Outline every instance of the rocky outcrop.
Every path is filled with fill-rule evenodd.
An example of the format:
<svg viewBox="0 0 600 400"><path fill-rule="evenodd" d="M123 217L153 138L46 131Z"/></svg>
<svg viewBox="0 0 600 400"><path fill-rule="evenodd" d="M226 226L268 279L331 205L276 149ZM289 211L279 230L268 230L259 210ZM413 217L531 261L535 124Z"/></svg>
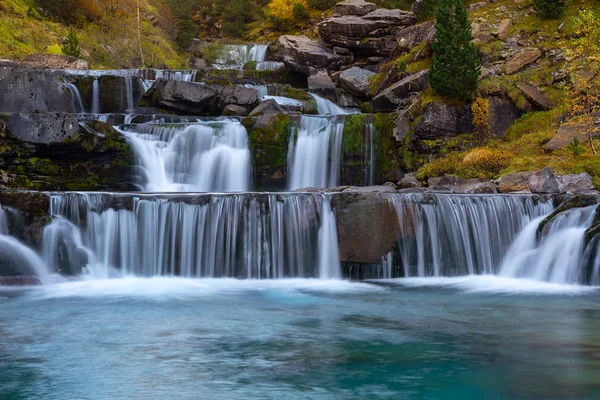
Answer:
<svg viewBox="0 0 600 400"><path fill-rule="evenodd" d="M503 193L520 192L529 191L529 179L533 174L533 172L518 172L505 175L501 177L495 181L499 193Z"/></svg>
<svg viewBox="0 0 600 400"><path fill-rule="evenodd" d="M369 3L362 0L347 0L336 4L333 9L333 14L338 16L345 15L352 15L361 16L369 13L376 10L377 6L373 3Z"/></svg>
<svg viewBox="0 0 600 400"><path fill-rule="evenodd" d="M543 110L549 110L553 108L553 105L551 101L544 93L534 86L527 84L521 83L516 85L528 100L532 103L539 108Z"/></svg>
<svg viewBox="0 0 600 400"><path fill-rule="evenodd" d="M148 107L154 107L190 115L202 115L206 116L217 115L222 115L225 107L232 104L243 107L249 110L259 105L258 90L237 86L200 85L196 83L158 79L153 85L143 96L140 105Z"/></svg>
<svg viewBox="0 0 600 400"><path fill-rule="evenodd" d="M385 55L390 55L396 46L396 34L403 28L416 23L416 17L413 13L399 10L376 9L366 12L374 6L367 3L352 0L348 2L338 3L336 9L343 10L344 14L339 12L319 23L318 27L321 38L326 42L332 45L351 49L357 54L370 56Z"/></svg>
<svg viewBox="0 0 600 400"><path fill-rule="evenodd" d="M457 134L473 132L471 107L467 106L457 106L448 104L441 102L432 102L427 107L421 119L414 128L415 135L420 139L434 139L440 137L456 136Z"/></svg>
<svg viewBox="0 0 600 400"><path fill-rule="evenodd" d="M369 78L375 75L375 73L358 67L353 67L343 71L339 76L339 80L341 87L356 96L366 98L370 97L369 82Z"/></svg>
<svg viewBox="0 0 600 400"><path fill-rule="evenodd" d="M589 126L582 122L575 122L571 121L560 125L555 135L544 147L544 149L550 151L562 149L572 143L575 138L581 143L585 143L588 139L588 132ZM594 138L600 138L600 111L591 115L592 119L595 123L592 134Z"/></svg>
<svg viewBox="0 0 600 400"><path fill-rule="evenodd" d="M594 191L594 187L591 176L585 172L580 174L571 174L558 177L559 189L560 192L573 193L585 193Z"/></svg>
<svg viewBox="0 0 600 400"><path fill-rule="evenodd" d="M383 112L392 111L407 104L411 95L425 90L429 86L428 75L428 71L420 71L401 80L383 91L374 97L371 104L373 111L378 112Z"/></svg>
<svg viewBox="0 0 600 400"><path fill-rule="evenodd" d="M454 193L480 194L484 193L488 194L497 193L496 185L491 181L484 181L477 179L470 179L466 180L453 175L446 175L438 179L432 179L429 188L438 191L446 191Z"/></svg>
<svg viewBox="0 0 600 400"><path fill-rule="evenodd" d="M264 101L254 109L250 112L249 117L257 117L263 115L285 114L285 110L273 99L269 99Z"/></svg>
<svg viewBox="0 0 600 400"><path fill-rule="evenodd" d="M418 179L417 178L417 174L415 173L408 173L399 181L397 185L399 189L407 189L411 188L420 187L422 186Z"/></svg>
<svg viewBox="0 0 600 400"><path fill-rule="evenodd" d="M554 173L551 168L547 167L533 174L529 178L529 188L532 193L547 194L552 194L560 192L559 181Z"/></svg>
<svg viewBox="0 0 600 400"><path fill-rule="evenodd" d="M408 52L421 43L425 41L429 43L432 43L436 35L435 25L435 21L428 21L417 25L407 27L399 31L396 36L397 46L397 50L401 52Z"/></svg>
<svg viewBox="0 0 600 400"><path fill-rule="evenodd" d="M503 138L506 132L521 115L521 113L511 100L493 96L489 98L489 104L488 119L490 126L492 136L499 138Z"/></svg>
<svg viewBox="0 0 600 400"><path fill-rule="evenodd" d="M324 69L336 70L343 66L351 63L353 58L349 55L341 55L337 54L329 47L322 42L310 39L305 36L298 36L284 35L279 38L277 46L271 51L279 57L290 70L301 73L308 76L314 71Z"/></svg>
<svg viewBox="0 0 600 400"><path fill-rule="evenodd" d="M495 34L500 40L505 40L507 39L509 30L512 25L512 21L509 19L505 19L501 21L500 22L496 31Z"/></svg>
<svg viewBox="0 0 600 400"><path fill-rule="evenodd" d="M516 73L522 70L539 59L543 55L540 49L535 48L533 49L525 50L515 55L507 61L504 67L504 71L507 75L511 75Z"/></svg>
<svg viewBox="0 0 600 400"><path fill-rule="evenodd" d="M39 190L106 190L115 191L132 189L130 166L132 162L132 154L129 146L119 132L109 125L99 121L78 122L74 115L62 113L34 113L32 114L9 114L3 116L6 128L0 140L0 146L3 152L0 162L0 188Z"/></svg>
<svg viewBox="0 0 600 400"><path fill-rule="evenodd" d="M22 64L30 68L49 69L78 70L89 70L90 68L89 64L87 61L67 55L39 54L32 54L25 59Z"/></svg>
<svg viewBox="0 0 600 400"><path fill-rule="evenodd" d="M313 93L315 93L332 101L336 102L336 87L326 70L320 70L314 74L310 75L308 79L308 90Z"/></svg>
<svg viewBox="0 0 600 400"><path fill-rule="evenodd" d="M71 94L59 74L47 71L23 68L12 64L0 64L0 113L25 113L42 111L63 112L75 112Z"/></svg>

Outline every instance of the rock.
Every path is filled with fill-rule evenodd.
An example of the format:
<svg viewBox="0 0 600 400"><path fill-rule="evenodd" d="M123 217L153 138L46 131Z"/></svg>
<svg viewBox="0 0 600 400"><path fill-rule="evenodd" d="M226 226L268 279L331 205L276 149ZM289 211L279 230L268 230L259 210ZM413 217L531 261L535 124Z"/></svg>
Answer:
<svg viewBox="0 0 600 400"><path fill-rule="evenodd" d="M41 143L45 144L52 143L59 143L75 135L80 129L77 118L74 114L58 113L38 113L30 114L21 113L17 114L11 114L8 119L6 126L9 132L18 140L33 143Z"/></svg>
<svg viewBox="0 0 600 400"><path fill-rule="evenodd" d="M201 58L193 57L191 57L189 61L189 67L193 69L204 69L209 67L205 60Z"/></svg>
<svg viewBox="0 0 600 400"><path fill-rule="evenodd" d="M442 179L429 181L434 184L429 187L434 190L447 191L455 193L467 193L471 194L486 193L497 193L496 186L493 181L482 181L478 179L472 179L466 180L453 175L446 175L441 178Z"/></svg>
<svg viewBox="0 0 600 400"><path fill-rule="evenodd" d="M525 50L515 55L507 61L504 67L504 71L507 75L511 75L516 73L520 71L536 61L542 56L542 51L536 48L534 49Z"/></svg>
<svg viewBox="0 0 600 400"><path fill-rule="evenodd" d="M396 36L397 50L401 52L408 52L421 43L425 41L432 43L436 35L435 25L435 21L428 21L417 25L407 27L399 31Z"/></svg>
<svg viewBox="0 0 600 400"><path fill-rule="evenodd" d="M305 36L298 36L284 35L279 38L277 49L273 50L277 54L289 69L309 76L312 70L329 69L334 70L350 63L352 59L350 56L344 56L336 54L327 46L322 42L310 39Z"/></svg>
<svg viewBox="0 0 600 400"><path fill-rule="evenodd" d="M235 105L243 107L248 110L255 107L259 104L258 93L256 89L247 88L235 85L226 86L212 85L202 85L190 82L158 79L144 95L139 105L146 107L155 107L190 115L222 115L224 108L228 105Z"/></svg>
<svg viewBox="0 0 600 400"><path fill-rule="evenodd" d="M403 113L399 113L398 117L396 118L393 130L393 136L397 143L403 144L406 137L412 130L410 122L407 116Z"/></svg>
<svg viewBox="0 0 600 400"><path fill-rule="evenodd" d="M551 168L547 167L533 174L529 178L529 188L532 193L548 194L559 193L560 189L558 180Z"/></svg>
<svg viewBox="0 0 600 400"><path fill-rule="evenodd" d="M342 262L348 261L362 263L378 263L388 253L392 250L396 243L399 232L398 220L395 209L385 193L395 191L392 187L379 187L371 188L367 187L344 191L332 195L332 205L335 211L339 246L340 258Z"/></svg>
<svg viewBox="0 0 600 400"><path fill-rule="evenodd" d="M368 56L390 55L396 45L396 35L399 30L416 22L414 13L397 10L377 9L361 16L349 15L336 15L321 22L318 26L319 34L324 41L332 45L351 49L357 54Z"/></svg>
<svg viewBox="0 0 600 400"><path fill-rule="evenodd" d="M422 186L420 182L417 178L416 173L407 173L398 183L398 188L401 189L413 188Z"/></svg>
<svg viewBox="0 0 600 400"><path fill-rule="evenodd" d="M262 102L254 109L250 112L249 117L254 117L264 115L285 114L285 110L273 99L269 99Z"/></svg>
<svg viewBox="0 0 600 400"><path fill-rule="evenodd" d="M75 84L79 91L85 106L91 111L93 99L93 81L97 79L99 92L99 108L101 113L126 113L129 108L133 105L134 108L138 105L144 93L142 92L143 84L142 79L138 77L130 77L114 75L102 75L96 78L89 76L80 76L75 78Z"/></svg>
<svg viewBox="0 0 600 400"><path fill-rule="evenodd" d="M427 107L421 119L414 128L415 135L420 139L433 139L444 136L454 136L458 134L473 132L471 108L467 105L463 106L457 106L446 104L442 102L432 102Z"/></svg>
<svg viewBox="0 0 600 400"><path fill-rule="evenodd" d="M352 67L352 68L345 70L340 74L339 79L342 88L354 95L366 98L370 97L369 78L376 75L375 73L358 67Z"/></svg>
<svg viewBox="0 0 600 400"><path fill-rule="evenodd" d="M555 135L544 147L545 150L550 151L562 149L572 143L575 138L584 146L588 139L588 126L583 122L576 122L570 121L560 125ZM596 138L600 138L600 124L596 124L592 137ZM600 112L592 113L592 117L597 121L600 121Z"/></svg>
<svg viewBox="0 0 600 400"><path fill-rule="evenodd" d="M553 104L547 96L536 87L528 84L521 83L516 85L523 93L527 99L531 101L536 106L543 110L549 110L553 108Z"/></svg>
<svg viewBox="0 0 600 400"><path fill-rule="evenodd" d="M489 107L488 118L491 130L491 136L499 138L503 138L505 134L510 127L521 115L521 113L517 107L509 100L495 96L489 97Z"/></svg>
<svg viewBox="0 0 600 400"><path fill-rule="evenodd" d="M224 106L223 115L226 116L246 116L248 113L247 109L241 106L231 104Z"/></svg>
<svg viewBox="0 0 600 400"><path fill-rule="evenodd" d="M489 43L493 39L492 35L490 31L492 27L488 21L482 21L480 22L475 22L471 23L472 34L474 42Z"/></svg>
<svg viewBox="0 0 600 400"><path fill-rule="evenodd" d="M76 70L89 70L90 68L89 64L87 61L67 55L39 54L32 54L25 59L22 64L27 67L43 69L53 69Z"/></svg>
<svg viewBox="0 0 600 400"><path fill-rule="evenodd" d="M333 9L333 14L344 15L350 15L361 16L373 11L377 9L377 6L373 3L369 3L362 0L345 0L347 1L340 2L335 5Z"/></svg>
<svg viewBox="0 0 600 400"><path fill-rule="evenodd" d="M24 275L22 276L0 276L0 286L33 286L42 285L41 281L37 277L33 276L28 276Z"/></svg>
<svg viewBox="0 0 600 400"><path fill-rule="evenodd" d="M425 5L425 0L415 0L412 5L410 10L416 15L419 16L424 11Z"/></svg>
<svg viewBox="0 0 600 400"><path fill-rule="evenodd" d="M561 176L558 178L559 188L560 192L579 193L585 193L593 191L595 189L590 175L586 173L579 174L573 174Z"/></svg>
<svg viewBox="0 0 600 400"><path fill-rule="evenodd" d="M403 79L376 95L371 104L373 111L378 112L392 111L407 103L411 94L420 92L426 89L429 85L428 76L428 71L424 70Z"/></svg>
<svg viewBox="0 0 600 400"><path fill-rule="evenodd" d="M326 70L321 70L308 77L308 90L311 92L316 93L336 103L337 98L336 93L336 87L328 74Z"/></svg>
<svg viewBox="0 0 600 400"><path fill-rule="evenodd" d="M495 34L499 39L503 41L508 37L508 33L510 28L513 22L509 19L503 19L499 24Z"/></svg>
<svg viewBox="0 0 600 400"><path fill-rule="evenodd" d="M0 64L0 113L26 113L38 111L67 112L75 112L73 104L71 92L64 84L59 74L49 71L36 70L24 68L10 64Z"/></svg>
<svg viewBox="0 0 600 400"><path fill-rule="evenodd" d="M509 193L518 192L529 191L529 179L533 174L533 172L518 172L505 175L501 177L495 181L499 193Z"/></svg>

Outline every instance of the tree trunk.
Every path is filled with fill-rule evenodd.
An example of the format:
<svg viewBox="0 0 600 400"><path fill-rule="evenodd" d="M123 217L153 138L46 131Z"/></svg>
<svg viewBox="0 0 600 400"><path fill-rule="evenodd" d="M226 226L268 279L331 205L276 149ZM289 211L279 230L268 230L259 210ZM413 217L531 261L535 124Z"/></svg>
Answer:
<svg viewBox="0 0 600 400"><path fill-rule="evenodd" d="M146 66L145 65L145 63L142 45L141 28L140 7L140 0L137 0L137 15L138 35L138 41L142 67Z"/></svg>

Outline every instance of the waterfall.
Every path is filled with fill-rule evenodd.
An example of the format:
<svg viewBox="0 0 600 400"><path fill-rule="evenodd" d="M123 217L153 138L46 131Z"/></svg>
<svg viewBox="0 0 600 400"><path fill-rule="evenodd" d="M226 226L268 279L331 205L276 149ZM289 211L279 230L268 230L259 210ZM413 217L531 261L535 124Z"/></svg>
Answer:
<svg viewBox="0 0 600 400"><path fill-rule="evenodd" d="M249 189L251 172L247 133L244 127L238 121L224 121L198 123L194 125L167 125L145 124L134 126L134 132L124 132L139 160L140 180L145 191L158 192L226 192L245 191Z"/></svg>
<svg viewBox="0 0 600 400"><path fill-rule="evenodd" d="M190 82L195 82L196 80L197 70L180 70L182 71L174 70L159 70L154 70L155 74L155 79L177 80L181 81Z"/></svg>
<svg viewBox="0 0 600 400"><path fill-rule="evenodd" d="M93 82L92 89L92 113L95 114L100 114L100 91L98 78L95 78Z"/></svg>
<svg viewBox="0 0 600 400"><path fill-rule="evenodd" d="M124 81L124 84L126 93L127 109L128 110L132 110L135 106L134 107L133 92L133 86L132 77L130 76L125 76L123 77Z"/></svg>
<svg viewBox="0 0 600 400"><path fill-rule="evenodd" d="M339 185L339 175L342 139L344 124L335 118L302 116L295 143L290 144L288 159L290 167L290 175L289 188L292 190L301 188L312 187L320 188L335 187Z"/></svg>
<svg viewBox="0 0 600 400"><path fill-rule="evenodd" d="M243 69L248 62L256 62L256 70L274 70L280 67L282 63L267 61L265 62L268 46L255 44L256 45L225 45L223 53L218 60L213 64L213 68L218 69Z"/></svg>
<svg viewBox="0 0 600 400"><path fill-rule="evenodd" d="M581 268L584 252L584 233L591 226L596 213L597 205L572 209L559 214L545 226L550 229L538 240L538 228L544 217L540 217L531 221L516 238L507 253L500 270L500 275L517 278L524 278L563 284L576 284L585 282L584 272Z"/></svg>
<svg viewBox="0 0 600 400"><path fill-rule="evenodd" d="M365 142L364 149L363 155L364 153L363 165L365 165L365 177L364 181L367 186L371 186L375 184L375 142L374 144L375 130L374 125L375 124L371 123L366 126Z"/></svg>
<svg viewBox="0 0 600 400"><path fill-rule="evenodd" d="M405 277L452 276L479 274L495 274L502 262L503 256L517 235L532 219L549 214L553 209L552 201L530 196L507 196L420 194L408 194L390 197L390 201L396 210L400 232L399 251Z"/></svg>
<svg viewBox="0 0 600 400"><path fill-rule="evenodd" d="M253 279L295 277L321 277L320 260L327 261L329 278L336 277L334 256L330 253L336 249L334 217L321 195L303 194L185 195L157 196L66 193L53 195L51 199L51 213L55 221L66 221L80 229L81 241L76 245L91 252L90 264L86 269L102 276L109 276L117 271L123 275L133 274L142 276L173 275L188 277L231 277ZM72 236L44 234L44 248L55 246ZM112 208L115 203L124 204L124 208Z"/></svg>
<svg viewBox="0 0 600 400"><path fill-rule="evenodd" d="M65 86L70 90L72 96L73 106L76 113L85 113L85 107L82 100L81 95L76 85L70 82L64 82Z"/></svg>
<svg viewBox="0 0 600 400"><path fill-rule="evenodd" d="M341 271L339 254L337 230L334 211L332 211L329 199L325 198L322 202L321 219L321 224L318 235L319 239L319 277L322 279L341 279Z"/></svg>
<svg viewBox="0 0 600 400"><path fill-rule="evenodd" d="M351 110L345 109L326 99L312 93L310 94L313 98L317 106L317 110L319 115L342 115L356 113L356 110Z"/></svg>

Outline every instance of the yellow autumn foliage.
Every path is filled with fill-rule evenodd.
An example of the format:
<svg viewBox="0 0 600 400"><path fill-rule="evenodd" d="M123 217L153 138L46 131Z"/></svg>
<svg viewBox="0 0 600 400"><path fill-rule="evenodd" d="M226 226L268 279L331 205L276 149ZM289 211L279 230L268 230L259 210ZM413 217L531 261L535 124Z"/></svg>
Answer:
<svg viewBox="0 0 600 400"><path fill-rule="evenodd" d="M271 0L266 8L266 12L268 16L283 22L290 22L294 21L294 6L299 3L301 5L307 10L310 8L306 0Z"/></svg>

